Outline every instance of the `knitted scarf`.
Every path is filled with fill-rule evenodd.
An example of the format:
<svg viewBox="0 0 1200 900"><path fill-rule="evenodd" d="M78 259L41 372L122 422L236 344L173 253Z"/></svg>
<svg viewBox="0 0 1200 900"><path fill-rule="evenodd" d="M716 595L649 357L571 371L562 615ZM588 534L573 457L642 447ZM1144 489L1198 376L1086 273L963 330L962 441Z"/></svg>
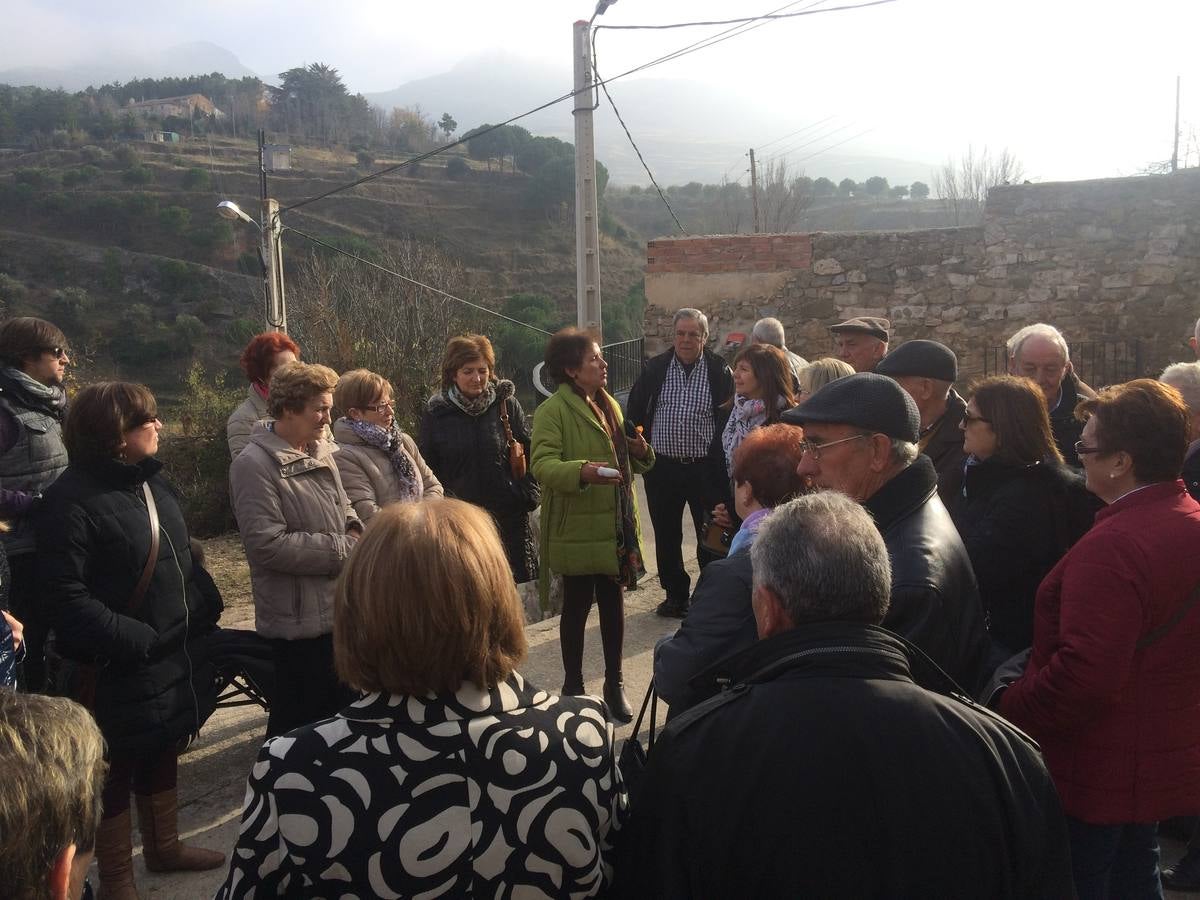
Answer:
<svg viewBox="0 0 1200 900"><path fill-rule="evenodd" d="M616 550L618 565L618 580L625 588L632 589L636 587L638 579L645 571L639 548L634 507L632 468L626 439L617 417L615 400L601 387L594 400L573 384L573 389L581 396L608 433L616 455L617 467L624 477L623 483L616 486L618 496L616 529Z"/></svg>
<svg viewBox="0 0 1200 900"><path fill-rule="evenodd" d="M446 391L447 398L456 406L469 415L476 417L486 412L496 400L496 384L489 381L480 395L474 398L466 398L455 384Z"/></svg>
<svg viewBox="0 0 1200 900"><path fill-rule="evenodd" d="M65 415L66 405L66 392L60 385L48 386L37 381L20 369L13 367L0 368L0 391L10 395L20 406L45 413L61 421Z"/></svg>
<svg viewBox="0 0 1200 900"><path fill-rule="evenodd" d="M419 500L420 491L416 469L412 459L404 448L400 440L401 431L394 420L389 430L364 420L355 420L344 416L340 421L344 422L350 429L369 446L385 451L389 456L392 467L400 482L400 502Z"/></svg>
<svg viewBox="0 0 1200 900"><path fill-rule="evenodd" d="M727 465L727 475L732 475L733 460L734 452L749 432L762 425L767 421L767 410L765 401L761 399L753 399L740 395L735 395L732 410L722 434L722 445L724 449ZM786 401L781 396L776 402L777 409L784 407Z"/></svg>

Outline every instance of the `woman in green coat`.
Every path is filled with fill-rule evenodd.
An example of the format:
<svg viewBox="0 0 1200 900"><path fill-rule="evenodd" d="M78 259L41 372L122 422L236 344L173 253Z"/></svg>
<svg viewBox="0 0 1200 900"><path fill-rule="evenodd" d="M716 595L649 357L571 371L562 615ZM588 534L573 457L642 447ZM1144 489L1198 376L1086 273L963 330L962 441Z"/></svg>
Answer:
<svg viewBox="0 0 1200 900"><path fill-rule="evenodd" d="M604 698L616 720L631 721L632 712L623 688L621 672L624 628L623 589L634 586L643 569L641 544L633 476L651 469L654 453L641 434L626 438L620 406L606 390L607 366L599 346L585 333L569 327L553 335L546 349L545 369L558 385L556 393L536 409L531 440L531 469L542 486L541 525L542 585L544 599L550 570L563 576L564 595L560 626L560 641L565 673L563 695L576 695L584 693L582 669L585 626L593 599L598 604L605 665Z"/></svg>

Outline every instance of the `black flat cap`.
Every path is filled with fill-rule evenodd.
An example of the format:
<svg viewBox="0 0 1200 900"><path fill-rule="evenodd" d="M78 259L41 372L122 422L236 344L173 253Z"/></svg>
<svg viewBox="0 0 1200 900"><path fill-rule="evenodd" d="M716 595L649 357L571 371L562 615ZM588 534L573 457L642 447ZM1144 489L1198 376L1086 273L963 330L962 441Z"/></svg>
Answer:
<svg viewBox="0 0 1200 900"><path fill-rule="evenodd" d="M957 381L957 358L952 350L939 342L927 340L913 340L904 343L889 352L874 368L873 372L891 377L911 376L935 379L950 382Z"/></svg>
<svg viewBox="0 0 1200 900"><path fill-rule="evenodd" d="M803 404L783 413L780 420L786 423L801 426L813 423L844 424L887 435L891 438L915 442L919 440L920 416L914 401L892 378L873 373L859 373L835 380L822 387Z"/></svg>
<svg viewBox="0 0 1200 900"><path fill-rule="evenodd" d="M833 333L863 333L877 338L885 342L889 341L890 322L887 318L865 316L852 318L840 323L830 326L829 330Z"/></svg>

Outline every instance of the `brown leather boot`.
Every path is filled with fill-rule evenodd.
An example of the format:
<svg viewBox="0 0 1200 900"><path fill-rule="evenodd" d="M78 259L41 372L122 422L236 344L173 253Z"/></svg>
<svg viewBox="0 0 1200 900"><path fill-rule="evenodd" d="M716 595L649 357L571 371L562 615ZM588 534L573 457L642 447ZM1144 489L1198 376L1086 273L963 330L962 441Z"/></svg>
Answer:
<svg viewBox="0 0 1200 900"><path fill-rule="evenodd" d="M131 812L127 809L120 814L102 819L96 837L95 852L100 874L99 900L139 900L134 881L132 855Z"/></svg>
<svg viewBox="0 0 1200 900"><path fill-rule="evenodd" d="M148 796L136 795L139 827L142 835L144 859L148 870L154 872L187 871L198 871L219 868L225 861L225 855L219 852L184 844L178 840L177 819L177 791L172 789Z"/></svg>

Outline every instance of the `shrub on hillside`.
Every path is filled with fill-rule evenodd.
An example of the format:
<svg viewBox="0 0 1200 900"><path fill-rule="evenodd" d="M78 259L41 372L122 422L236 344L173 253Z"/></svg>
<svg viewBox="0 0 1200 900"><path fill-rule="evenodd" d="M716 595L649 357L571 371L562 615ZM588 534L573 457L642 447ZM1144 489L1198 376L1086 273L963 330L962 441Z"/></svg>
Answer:
<svg viewBox="0 0 1200 900"><path fill-rule="evenodd" d="M200 365L195 363L187 372L178 409L178 426L166 429L157 455L178 492L183 510L191 532L198 537L208 537L228 532L236 527L232 513L228 485L229 454L225 436L225 426L228 415L243 399L243 390L227 387L222 375L209 379Z"/></svg>
<svg viewBox="0 0 1200 900"><path fill-rule="evenodd" d="M110 292L120 291L124 285L124 278L121 253L112 247L105 249L102 260L102 269L100 279L102 286Z"/></svg>
<svg viewBox="0 0 1200 900"><path fill-rule="evenodd" d="M129 168L140 164L140 156L136 149L128 144L121 144L113 150L113 158L123 167Z"/></svg>
<svg viewBox="0 0 1200 900"><path fill-rule="evenodd" d="M94 145L88 145L80 148L80 153L81 159L90 164L97 164L106 161L111 158L111 155L101 147Z"/></svg>
<svg viewBox="0 0 1200 900"><path fill-rule="evenodd" d="M460 157L452 157L447 163L445 168L447 177L457 180L470 176L470 168L466 161Z"/></svg>
<svg viewBox="0 0 1200 900"><path fill-rule="evenodd" d="M185 190L196 191L207 191L210 187L210 178L208 172L204 169L200 167L191 167L183 174L183 186Z"/></svg>
<svg viewBox="0 0 1200 900"><path fill-rule="evenodd" d="M122 178L126 183L136 185L145 185L154 181L154 171L148 167L140 165L136 165L129 168L123 173Z"/></svg>
<svg viewBox="0 0 1200 900"><path fill-rule="evenodd" d="M359 150L356 154L357 165L361 168L368 169L372 167L375 161L373 154L365 150Z"/></svg>
<svg viewBox="0 0 1200 900"><path fill-rule="evenodd" d="M191 214L189 210L183 207L173 205L160 210L158 214L158 220L163 230L173 235L179 235L185 232L190 222Z"/></svg>
<svg viewBox="0 0 1200 900"><path fill-rule="evenodd" d="M63 182L59 173L46 168L28 167L17 169L14 173L14 180L19 185L24 184L39 190L46 190L58 187Z"/></svg>

